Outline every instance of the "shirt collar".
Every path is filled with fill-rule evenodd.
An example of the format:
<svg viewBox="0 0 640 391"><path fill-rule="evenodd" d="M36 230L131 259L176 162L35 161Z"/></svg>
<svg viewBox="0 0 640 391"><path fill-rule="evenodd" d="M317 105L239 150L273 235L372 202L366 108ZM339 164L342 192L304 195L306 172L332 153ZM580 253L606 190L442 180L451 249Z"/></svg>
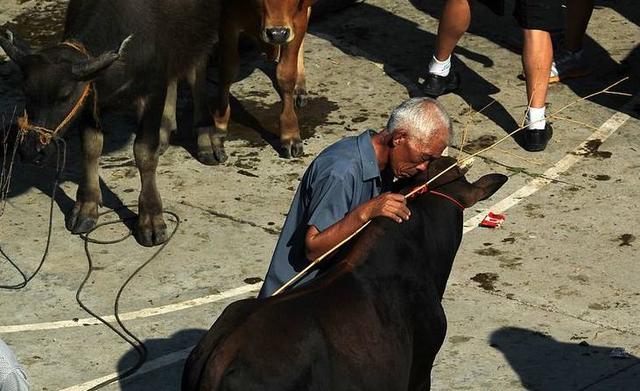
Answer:
<svg viewBox="0 0 640 391"><path fill-rule="evenodd" d="M377 133L372 130L367 130L357 137L357 143L360 155L362 167L362 178L364 182L375 178L380 178L380 173L377 160L373 146L371 137Z"/></svg>

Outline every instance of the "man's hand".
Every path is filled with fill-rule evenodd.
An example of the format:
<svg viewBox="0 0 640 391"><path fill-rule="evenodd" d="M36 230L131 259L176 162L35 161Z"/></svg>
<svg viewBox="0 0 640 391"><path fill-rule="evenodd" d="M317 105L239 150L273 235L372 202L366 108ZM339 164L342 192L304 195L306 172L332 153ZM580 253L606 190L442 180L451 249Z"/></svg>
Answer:
<svg viewBox="0 0 640 391"><path fill-rule="evenodd" d="M391 219L399 223L408 220L411 214L410 211L406 205L406 200L404 196L400 194L388 192L380 195L363 204L356 208L356 212L362 221L363 223L379 216L383 216Z"/></svg>

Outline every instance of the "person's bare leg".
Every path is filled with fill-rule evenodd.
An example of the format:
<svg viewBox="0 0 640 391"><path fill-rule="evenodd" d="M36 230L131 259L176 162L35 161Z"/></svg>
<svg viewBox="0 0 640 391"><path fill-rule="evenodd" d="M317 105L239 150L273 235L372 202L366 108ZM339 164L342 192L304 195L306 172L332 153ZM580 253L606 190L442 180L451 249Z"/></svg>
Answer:
<svg viewBox="0 0 640 391"><path fill-rule="evenodd" d="M468 0L447 0L439 23L434 56L440 61L444 61L449 58L458 42L464 33L469 27L471 19L471 8Z"/></svg>
<svg viewBox="0 0 640 391"><path fill-rule="evenodd" d="M570 51L577 52L581 50L583 46L583 42L586 31L594 6L594 0L567 0L567 10L565 24L565 48Z"/></svg>
<svg viewBox="0 0 640 391"><path fill-rule="evenodd" d="M471 11L469 0L447 0L439 23L438 32L436 39L435 51L428 67L428 74L423 85L423 92L428 96L435 98L441 95L458 89L459 82L455 72L451 72L451 55L461 37L468 28L470 24L471 16Z"/></svg>
<svg viewBox="0 0 640 391"><path fill-rule="evenodd" d="M524 41L522 58L526 79L527 99L530 107L541 108L545 106L547 93L549 76L553 55L552 44L549 32L540 30L534 30L524 29Z"/></svg>
<svg viewBox="0 0 640 391"><path fill-rule="evenodd" d="M534 152L544 150L551 135L551 129L545 122L545 107L551 66L553 55L552 43L549 31L524 29L524 41L522 58L526 79L526 85L528 106L526 123L529 127L524 132L524 147L527 151Z"/></svg>

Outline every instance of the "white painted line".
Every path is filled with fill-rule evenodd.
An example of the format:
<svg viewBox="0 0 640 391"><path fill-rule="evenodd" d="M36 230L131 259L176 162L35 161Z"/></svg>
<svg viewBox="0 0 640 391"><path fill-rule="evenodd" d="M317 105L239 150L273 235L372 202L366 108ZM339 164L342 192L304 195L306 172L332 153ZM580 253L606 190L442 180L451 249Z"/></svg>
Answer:
<svg viewBox="0 0 640 391"><path fill-rule="evenodd" d="M521 201L551 183L576 163L585 158L580 154L586 151L587 142L598 139L603 142L619 129L630 117L625 114L618 112L601 125L596 131L573 151L567 155L544 173L544 178L536 178L509 196L484 211L469 219L464 224L464 234L476 228L489 211L501 213L516 205ZM187 358L192 347L160 357L147 363L137 372L131 378L147 373L154 370L174 364ZM114 377L118 373L114 373L95 380L67 388L61 391L84 391L104 381ZM173 306L179 306L181 310L190 307L185 302ZM228 295L234 289L217 295L236 296L240 294ZM637 98L635 98L624 106L629 108ZM189 301L195 302L206 298ZM165 306L157 308L167 308L171 306ZM129 320L137 317L128 317ZM146 310L134 312L141 313ZM249 287L240 287L246 289ZM209 302L218 300L209 300ZM167 313L172 311L163 311Z"/></svg>
<svg viewBox="0 0 640 391"><path fill-rule="evenodd" d="M191 346L182 350L168 354L147 362L136 372L127 378L125 381L164 367L166 367L186 359L195 346ZM119 373L115 372L108 375L80 384L69 387L60 391L85 391L102 383L111 379L117 378L118 374Z"/></svg>
<svg viewBox="0 0 640 391"><path fill-rule="evenodd" d="M562 173L566 171L583 158L582 154L587 151L587 145L590 141L599 140L603 142L608 138L630 118L627 114L617 112L597 129L594 133L581 144L572 152L567 155L544 173L542 177L536 178L509 196L487 209L467 220L464 224L463 232L466 233L475 229L488 213L490 211L497 213L502 213L538 191L558 178Z"/></svg>
<svg viewBox="0 0 640 391"><path fill-rule="evenodd" d="M245 285L240 287L232 289L219 293L178 303L144 309L120 314L120 319L124 321L160 315L220 301L256 291L260 289L260 285ZM95 318L85 318L83 319L61 321L16 325L0 326L0 334L21 332L28 331L49 330L56 329L78 327L103 324ZM111 323L115 322L115 318L112 314L108 316L102 316L106 321Z"/></svg>

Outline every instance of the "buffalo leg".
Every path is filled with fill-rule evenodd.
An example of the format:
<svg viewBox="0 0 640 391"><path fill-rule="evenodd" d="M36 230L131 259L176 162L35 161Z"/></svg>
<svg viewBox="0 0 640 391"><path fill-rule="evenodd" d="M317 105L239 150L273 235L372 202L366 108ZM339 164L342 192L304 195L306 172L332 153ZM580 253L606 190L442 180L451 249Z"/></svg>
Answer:
<svg viewBox="0 0 640 391"><path fill-rule="evenodd" d="M78 188L74 207L67 221L67 229L76 234L88 232L96 226L98 219L98 207L102 203L98 169L98 160L102 152L103 144L103 133L99 130L93 127L86 127L81 132L81 144L83 157L82 166L82 176Z"/></svg>
<svg viewBox="0 0 640 391"><path fill-rule="evenodd" d="M281 58L277 68L277 78L282 97L283 105L282 111L280 117L280 126L281 156L286 158L293 157L300 157L303 153L303 147L300 135L298 120L295 112L294 93L297 81L298 73L298 55L304 39L304 35L306 30L307 18L306 14L297 26L294 40L282 48Z"/></svg>
<svg viewBox="0 0 640 391"><path fill-rule="evenodd" d="M150 96L145 105L141 103L140 112L140 120L134 144L134 153L136 164L140 173L141 181L141 191L139 197L139 213L136 234L139 243L145 246L150 246L162 243L167 240L167 227L164 221L161 198L156 185L156 171L159 155L159 129L161 122L164 102L166 95L166 90L162 89L160 94Z"/></svg>
<svg viewBox="0 0 640 391"><path fill-rule="evenodd" d="M160 149L159 151L160 155L164 154L168 148L170 139L171 132L175 129L177 129L176 113L177 99L177 80L170 80L167 87L167 92L160 130Z"/></svg>
<svg viewBox="0 0 640 391"><path fill-rule="evenodd" d="M217 135L211 123L211 112L207 92L206 76L207 68L207 64L206 60L202 60L191 72L188 79L191 89L193 101L193 122L197 139L197 157L200 162L207 165L212 165L225 162L228 159L223 147L223 141Z"/></svg>
<svg viewBox="0 0 640 391"><path fill-rule="evenodd" d="M214 115L215 133L212 138L212 142L215 140L214 148L218 148L226 156L223 143L227 133L231 114L229 100L230 88L237 74L239 63L238 43L239 33L236 28L229 26L221 28L221 42L219 48L220 61L219 74L218 99Z"/></svg>

